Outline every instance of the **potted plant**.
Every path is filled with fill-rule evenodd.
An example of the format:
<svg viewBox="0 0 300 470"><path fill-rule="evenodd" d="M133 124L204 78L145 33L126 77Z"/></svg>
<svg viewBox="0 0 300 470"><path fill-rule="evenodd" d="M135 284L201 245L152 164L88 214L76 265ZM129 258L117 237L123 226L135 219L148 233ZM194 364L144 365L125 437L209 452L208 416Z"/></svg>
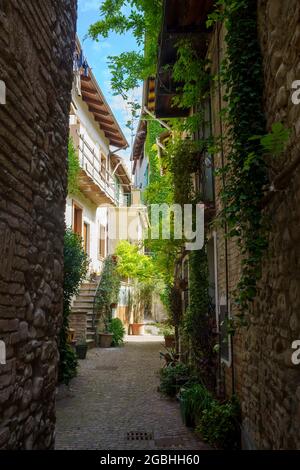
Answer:
<svg viewBox="0 0 300 470"><path fill-rule="evenodd" d="M103 331L98 333L98 344L100 348L110 348L112 345L113 338L113 334L108 331Z"/></svg>
<svg viewBox="0 0 300 470"><path fill-rule="evenodd" d="M159 327L159 334L162 336L164 336L165 342L165 347L168 348L175 348L175 327L169 324L163 324L163 325Z"/></svg>
<svg viewBox="0 0 300 470"><path fill-rule="evenodd" d="M144 323L142 323L142 319L143 317L141 312L139 308L139 306L135 306L134 313L134 319L132 324L131 325L131 334L137 336L142 335L143 333L143 331Z"/></svg>
<svg viewBox="0 0 300 470"><path fill-rule="evenodd" d="M94 306L94 313L96 317L97 325L97 338L98 346L102 348L107 348L111 347L113 339L113 335L110 330L110 326L113 314L113 310L117 307L120 288L120 278L116 270L116 261L115 257L109 256L105 260L100 282L96 292Z"/></svg>
<svg viewBox="0 0 300 470"><path fill-rule="evenodd" d="M111 310L106 308L106 312L102 319L103 320L99 322L98 327L98 346L101 348L110 348L112 345L113 338L113 334L110 330L111 320L112 322Z"/></svg>
<svg viewBox="0 0 300 470"><path fill-rule="evenodd" d="M84 360L86 358L88 347L86 340L84 337L81 337L76 343L76 352L78 359Z"/></svg>

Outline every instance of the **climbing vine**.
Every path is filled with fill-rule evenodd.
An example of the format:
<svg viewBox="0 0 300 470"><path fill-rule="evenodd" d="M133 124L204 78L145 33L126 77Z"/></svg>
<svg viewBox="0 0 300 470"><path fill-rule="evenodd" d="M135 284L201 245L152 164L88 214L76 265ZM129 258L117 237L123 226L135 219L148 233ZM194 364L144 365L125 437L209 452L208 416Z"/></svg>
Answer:
<svg viewBox="0 0 300 470"><path fill-rule="evenodd" d="M202 249L192 252L189 257L189 295L190 299L189 306L184 316L183 321L184 330L191 342L192 360L200 376L205 381L207 388L214 389L215 382L215 361L213 329L213 321L214 317L209 292L209 280L206 244Z"/></svg>
<svg viewBox="0 0 300 470"><path fill-rule="evenodd" d="M78 156L76 152L72 138L70 136L68 146L68 193L74 195L78 194L80 192L78 180L80 171L80 165Z"/></svg>

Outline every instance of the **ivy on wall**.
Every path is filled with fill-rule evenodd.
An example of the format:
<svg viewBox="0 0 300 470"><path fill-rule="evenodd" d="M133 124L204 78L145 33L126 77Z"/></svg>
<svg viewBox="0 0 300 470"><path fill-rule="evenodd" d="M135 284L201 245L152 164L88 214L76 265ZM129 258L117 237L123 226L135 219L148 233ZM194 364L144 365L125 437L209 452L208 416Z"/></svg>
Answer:
<svg viewBox="0 0 300 470"><path fill-rule="evenodd" d="M74 195L78 195L76 194L80 193L79 184L78 180L80 171L80 166L78 154L76 152L73 141L71 137L69 137L68 150L68 193Z"/></svg>
<svg viewBox="0 0 300 470"><path fill-rule="evenodd" d="M209 292L209 283L208 264L206 244L202 249L192 252L189 257L189 293L190 299L189 306L185 314L183 321L184 330L191 342L192 360L200 376L208 388L213 389L215 385L215 359L213 330L214 315L211 308L211 302Z"/></svg>

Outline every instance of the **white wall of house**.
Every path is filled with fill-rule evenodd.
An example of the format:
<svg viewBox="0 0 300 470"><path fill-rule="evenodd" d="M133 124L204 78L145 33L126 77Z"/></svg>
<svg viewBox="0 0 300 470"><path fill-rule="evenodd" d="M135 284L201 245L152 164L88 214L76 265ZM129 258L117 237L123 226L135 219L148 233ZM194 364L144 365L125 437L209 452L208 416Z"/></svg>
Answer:
<svg viewBox="0 0 300 470"><path fill-rule="evenodd" d="M65 218L67 227L74 228L74 204L82 210L82 235L84 235L84 224L88 225L88 253L90 260L90 272L101 272L103 260L106 255L111 254L108 245L107 240L104 241L104 246L105 252L103 257L99 252L100 236L100 224L107 230L108 217L107 214L107 207L98 207L90 200L81 193L74 195L68 195L66 205L66 209ZM80 121L79 132L90 147L94 150L97 157L95 160L95 169L100 171L100 159L101 155L106 158L106 169L110 172L110 166L108 161L109 149L109 142L104 133L99 127L99 123L95 121L93 115L89 112L88 107L74 89L72 94L73 102L73 107L76 118L71 115L70 120L70 125L75 124L74 119Z"/></svg>
<svg viewBox="0 0 300 470"><path fill-rule="evenodd" d="M68 194L66 208L66 226L72 229L74 220L74 204L82 209L83 213L82 222L82 233L84 233L84 224L88 224L88 253L90 260L90 266L89 271L100 273L102 268L103 257L99 255L100 225L107 227L107 207L98 207L82 195L79 195L73 196ZM106 255L111 254L106 239L105 244Z"/></svg>
<svg viewBox="0 0 300 470"><path fill-rule="evenodd" d="M106 157L109 153L109 142L104 133L100 128L98 123L95 120L92 114L90 113L87 105L77 93L73 89L72 96L73 102L76 106L76 114L80 122L80 133L84 135L85 139L89 144L93 148L99 152L100 150Z"/></svg>
<svg viewBox="0 0 300 470"><path fill-rule="evenodd" d="M148 186L149 180L148 182L149 172L149 162L147 157L146 154L142 160L140 159L137 161L135 173L135 184L136 188L141 189L142 191Z"/></svg>

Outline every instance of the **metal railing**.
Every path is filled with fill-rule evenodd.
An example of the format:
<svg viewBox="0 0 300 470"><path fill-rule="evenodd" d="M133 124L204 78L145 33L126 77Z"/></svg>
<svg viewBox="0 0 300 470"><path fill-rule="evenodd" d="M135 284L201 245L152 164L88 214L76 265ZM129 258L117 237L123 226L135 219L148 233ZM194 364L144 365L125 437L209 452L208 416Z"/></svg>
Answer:
<svg viewBox="0 0 300 470"><path fill-rule="evenodd" d="M111 172L109 172L106 167L101 161L101 155L96 153L95 149L91 147L89 143L85 139L83 135L77 132L79 139L78 152L79 150L79 160L81 168L87 173L104 193L111 198L114 203L119 206L126 206L130 205L131 198L131 194L124 194L119 190Z"/></svg>

